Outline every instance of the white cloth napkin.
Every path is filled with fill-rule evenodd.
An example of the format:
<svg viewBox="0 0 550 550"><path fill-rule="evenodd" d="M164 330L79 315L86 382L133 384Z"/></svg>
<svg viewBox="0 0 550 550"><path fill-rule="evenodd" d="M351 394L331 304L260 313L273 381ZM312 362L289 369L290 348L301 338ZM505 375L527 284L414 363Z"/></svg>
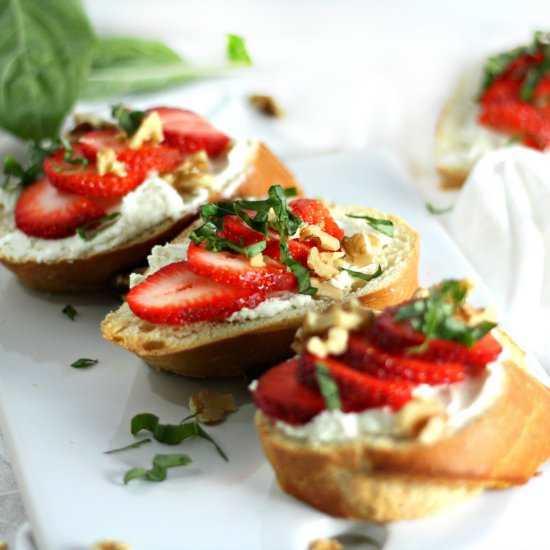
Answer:
<svg viewBox="0 0 550 550"><path fill-rule="evenodd" d="M546 369L550 373L550 156L522 147L514 147L495 151L484 156L474 168L459 196L447 224L450 232L478 272L492 290L500 307L500 315L523 347L533 351Z"/></svg>

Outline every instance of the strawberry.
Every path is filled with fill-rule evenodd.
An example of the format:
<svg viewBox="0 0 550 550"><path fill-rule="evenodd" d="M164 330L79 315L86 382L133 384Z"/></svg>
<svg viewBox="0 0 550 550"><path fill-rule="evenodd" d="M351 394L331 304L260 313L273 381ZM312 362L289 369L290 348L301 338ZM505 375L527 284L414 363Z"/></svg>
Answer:
<svg viewBox="0 0 550 550"><path fill-rule="evenodd" d="M253 397L256 405L265 415L292 424L305 424L325 408L324 401L319 393L300 384L297 379L298 359L292 359L280 365L267 371L259 380Z"/></svg>
<svg viewBox="0 0 550 550"><path fill-rule="evenodd" d="M15 208L15 223L17 228L28 235L45 239L55 239L67 237L73 235L78 227L100 218L105 215L104 209L88 198L60 191L44 178L33 183L22 191Z"/></svg>
<svg viewBox="0 0 550 550"><path fill-rule="evenodd" d="M264 291L239 288L221 284L196 274L190 270L187 262L183 261L167 265L148 277L144 281L132 288L127 296L127 303L136 316L153 323L173 325L181 325L202 321L221 321L242 308L253 308L266 299Z"/></svg>
<svg viewBox="0 0 550 550"><path fill-rule="evenodd" d="M305 198L299 198L289 202L289 207L294 214L305 222L312 225L319 225L323 231L335 237L339 240L343 240L344 232L337 224L327 208L318 200Z"/></svg>
<svg viewBox="0 0 550 550"><path fill-rule="evenodd" d="M144 172L146 174L151 171L156 171L162 174L173 171L183 162L184 156L178 149L163 144L153 145L144 144L139 149L123 149L117 155L117 159L123 162L133 170Z"/></svg>
<svg viewBox="0 0 550 550"><path fill-rule="evenodd" d="M223 229L217 233L221 237L231 241L231 242L245 246L264 240L264 235L260 232L254 230L247 225L245 223L242 219L235 215L228 215L223 218Z"/></svg>
<svg viewBox="0 0 550 550"><path fill-rule="evenodd" d="M383 380L349 367L345 364L331 358L320 359L310 354L304 354L300 359L297 375L300 382L307 387L313 389L319 389L316 374L316 364L323 364L328 368L332 377L338 386L343 410L345 412L357 412L370 408L388 406L395 410L399 409L410 400L413 387L411 383L405 380Z"/></svg>
<svg viewBox="0 0 550 550"><path fill-rule="evenodd" d="M518 99L520 93L521 81L508 79L499 79L492 84L483 94L480 99L480 103L483 105L490 105L495 103Z"/></svg>
<svg viewBox="0 0 550 550"><path fill-rule="evenodd" d="M391 379L408 380L414 383L423 383L433 385L463 381L465 374L465 367L458 362L451 362L449 358L442 358L446 362L436 363L426 360L421 360L416 357L393 355L376 347L361 335L353 334L349 338L347 351L338 359L356 369L382 379Z"/></svg>
<svg viewBox="0 0 550 550"><path fill-rule="evenodd" d="M481 367L492 361L496 360L502 350L501 344L489 333L480 339L470 348L459 342L437 339L431 340L426 350L420 353L414 354L414 359L436 362L457 363L474 366ZM371 326L369 336L375 346L396 355L407 355L407 348L421 345L425 340L425 335L413 329L408 321L396 321L393 316L396 308L388 308L380 315L376 317Z"/></svg>
<svg viewBox="0 0 550 550"><path fill-rule="evenodd" d="M314 244L298 239L288 239L288 246L289 252L293 259L301 263L302 265L307 266L307 259L310 251ZM264 254L278 261L280 260L280 242L278 238L270 238L265 251Z"/></svg>
<svg viewBox="0 0 550 550"><path fill-rule="evenodd" d="M84 155L90 160L94 161L99 150L112 149L117 153L127 147L128 141L124 132L116 128L106 128L90 131L85 133L78 138L78 143Z"/></svg>
<svg viewBox="0 0 550 550"><path fill-rule="evenodd" d="M230 138L226 135L216 129L207 121L198 115L190 111L175 108L161 107L157 107L149 110L149 112L154 111L158 113L161 119L166 143L175 147L184 153L189 154L194 153L201 150L205 150L210 157L216 157L229 147Z"/></svg>
<svg viewBox="0 0 550 550"><path fill-rule="evenodd" d="M129 165L126 168L126 176L120 176L110 173L99 175L95 164L82 165L70 163L64 160L64 150L60 149L44 161L44 170L51 183L61 190L91 197L120 197L131 191L142 182L146 175L142 168L136 169ZM79 156L82 150L76 144L73 148L75 156Z"/></svg>
<svg viewBox="0 0 550 550"><path fill-rule="evenodd" d="M217 282L243 288L263 290L292 290L296 288L297 282L294 274L287 271L283 265L270 259L266 259L266 265L262 267L252 267L249 260L246 256L220 251L218 252L207 250L204 245L198 245L191 243L188 249L188 267L194 272Z"/></svg>

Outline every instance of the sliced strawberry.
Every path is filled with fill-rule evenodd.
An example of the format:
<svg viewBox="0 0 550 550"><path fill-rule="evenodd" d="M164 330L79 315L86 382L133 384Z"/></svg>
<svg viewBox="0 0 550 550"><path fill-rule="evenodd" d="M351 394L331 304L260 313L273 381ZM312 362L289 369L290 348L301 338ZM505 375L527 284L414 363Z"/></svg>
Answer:
<svg viewBox="0 0 550 550"><path fill-rule="evenodd" d="M109 149L118 152L128 147L128 141L125 134L117 128L106 128L87 132L78 138L78 142L84 155L90 160L95 161L98 151Z"/></svg>
<svg viewBox="0 0 550 550"><path fill-rule="evenodd" d="M60 149L44 161L44 170L51 183L61 190L91 197L121 197L136 187L144 180L146 173L140 168L136 169L129 165L126 168L126 176L120 176L110 173L101 176L97 171L95 163L91 163L85 166L81 164L73 164L64 160L64 150ZM80 156L82 151L79 146L73 146L74 156Z"/></svg>
<svg viewBox="0 0 550 550"><path fill-rule="evenodd" d="M136 316L153 323L173 325L181 325L201 321L221 321L242 308L253 308L266 299L265 291L244 289L221 284L196 274L188 268L187 262L182 261L167 265L147 278L143 282L132 288L127 296L127 303Z"/></svg>
<svg viewBox="0 0 550 550"><path fill-rule="evenodd" d="M340 240L344 238L344 232L337 224L327 208L318 200L305 198L299 198L289 202L289 207L295 215L307 223L313 225L319 225L322 230Z"/></svg>
<svg viewBox="0 0 550 550"><path fill-rule="evenodd" d="M219 232L219 236L240 245L247 246L255 243L264 240L264 235L260 232L254 230L247 225L245 223L242 219L234 215L228 215L223 218L223 229Z"/></svg>
<svg viewBox="0 0 550 550"><path fill-rule="evenodd" d="M297 239L288 239L288 246L289 252L293 259L301 263L302 265L307 266L307 260L310 250L315 244ZM280 262L280 242L278 238L272 237L268 242L266 249L264 254Z"/></svg>
<svg viewBox="0 0 550 550"><path fill-rule="evenodd" d="M47 179L43 178L24 189L19 197L15 210L15 223L18 229L28 235L45 239L55 239L67 237L73 235L78 227L100 218L105 215L104 209L86 197L63 192L51 185Z"/></svg>
<svg viewBox="0 0 550 550"><path fill-rule="evenodd" d="M309 354L304 354L300 359L297 375L300 382L307 387L316 390L318 386L316 371L316 364L323 364L328 368L332 377L338 386L343 410L345 412L356 412L375 407L389 406L395 410L399 409L411 399L413 384L405 380L386 380L378 379L365 373L355 370L342 363L331 358L321 359Z"/></svg>
<svg viewBox="0 0 550 550"><path fill-rule="evenodd" d="M154 111L158 113L161 119L166 143L175 147L184 153L194 153L201 150L205 150L209 156L215 157L225 151L229 145L230 141L229 137L216 129L207 121L198 115L190 111L175 108L163 107L157 107L149 110L149 112Z"/></svg>
<svg viewBox="0 0 550 550"><path fill-rule="evenodd" d="M470 348L459 342L437 339L430 341L426 350L411 357L425 361L456 363L481 367L497 359L502 350L501 346L490 332L480 339ZM420 345L425 341L425 335L413 329L408 321L396 321L393 316L396 308L388 308L380 315L376 317L371 326L369 333L369 337L375 345L395 355L407 355L408 348Z"/></svg>
<svg viewBox="0 0 550 550"><path fill-rule="evenodd" d="M131 149L127 148L120 151L117 155L117 159L123 162L133 170L147 173L152 171L156 171L162 174L175 170L183 161L185 157L177 148L171 147L163 144L153 145L146 144L137 149Z"/></svg>
<svg viewBox="0 0 550 550"><path fill-rule="evenodd" d="M267 258L265 267L254 267L250 265L249 259L243 255L234 254L227 252L216 252L208 250L202 245L191 243L188 249L188 257L189 269L200 275L210 278L217 282L232 285L237 287L264 290L292 290L296 288L297 282L295 275L287 270L284 265Z"/></svg>
<svg viewBox="0 0 550 550"><path fill-rule="evenodd" d="M349 338L347 351L343 355L339 356L339 360L352 367L380 379L407 380L418 384L423 383L433 385L458 382L463 380L465 376L465 369L462 363L452 362L447 358L442 362L437 363L407 356L390 354L376 347L361 335L353 334Z"/></svg>
<svg viewBox="0 0 550 550"><path fill-rule="evenodd" d="M521 82L520 80L503 79L499 79L492 84L483 94L480 99L480 103L483 105L487 105L512 100L517 100L520 94Z"/></svg>
<svg viewBox="0 0 550 550"><path fill-rule="evenodd" d="M301 385L297 380L298 359L292 359L266 372L259 380L254 395L255 404L265 415L292 424L305 424L325 408L324 401L319 393Z"/></svg>

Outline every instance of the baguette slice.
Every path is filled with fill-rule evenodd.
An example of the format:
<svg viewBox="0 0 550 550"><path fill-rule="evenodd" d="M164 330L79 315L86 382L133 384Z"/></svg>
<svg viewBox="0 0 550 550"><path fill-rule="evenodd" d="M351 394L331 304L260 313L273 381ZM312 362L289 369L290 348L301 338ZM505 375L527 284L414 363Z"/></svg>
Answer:
<svg viewBox="0 0 550 550"><path fill-rule="evenodd" d="M141 357L150 367L171 371L181 375L198 377L242 375L247 369L271 365L291 355L291 345L296 329L300 326L307 311L328 309L335 301L327 299L316 299L306 305L285 310L268 317L235 322L202 322L180 327L152 324L136 317L125 302L118 310L107 315L101 326L103 337ZM366 306L377 309L401 302L411 297L418 287L419 237L415 230L397 216L386 214L374 209L361 207L338 207L330 209L335 218L344 217L346 213L365 214L373 217L390 219L394 222L395 234L391 257L387 268L381 276L369 282L358 291L350 293L346 298L356 297ZM194 225L177 238L178 242L185 241L194 228Z"/></svg>
<svg viewBox="0 0 550 550"><path fill-rule="evenodd" d="M436 168L440 176L440 185L446 189L456 189L461 187L475 164L486 153L505 146L510 142L509 136L498 133L478 124L477 120L479 108L476 101L481 85L482 74L481 67L469 69L456 86L443 108L437 123L434 145L434 159Z"/></svg>
<svg viewBox="0 0 550 550"><path fill-rule="evenodd" d="M165 221L130 240L108 251L80 256L75 259L48 261L38 261L32 257L16 259L0 251L0 262L15 274L24 285L34 289L53 292L59 292L96 289L108 286L114 275L137 266L143 262L154 245L164 243L172 239L191 223L196 216L196 212L191 212L181 219ZM227 195L222 188L220 194L224 199L239 196L255 196L265 194L270 185L277 183L285 187L299 187L293 177L285 167L264 144L258 143L255 154L239 177L240 181ZM1 231L3 211L0 204L0 237L10 230L8 223ZM211 200L217 199L212 195Z"/></svg>
<svg viewBox="0 0 550 550"><path fill-rule="evenodd" d="M485 413L452 435L428 444L387 439L384 444L376 445L364 439L347 443L315 445L288 436L276 427L273 421L259 411L256 416L256 427L265 453L273 467L279 484L284 491L331 515L384 522L417 518L432 514L488 488L498 489L526 483L536 472L539 466L550 457L550 390L511 360L503 363L505 377L503 391Z"/></svg>

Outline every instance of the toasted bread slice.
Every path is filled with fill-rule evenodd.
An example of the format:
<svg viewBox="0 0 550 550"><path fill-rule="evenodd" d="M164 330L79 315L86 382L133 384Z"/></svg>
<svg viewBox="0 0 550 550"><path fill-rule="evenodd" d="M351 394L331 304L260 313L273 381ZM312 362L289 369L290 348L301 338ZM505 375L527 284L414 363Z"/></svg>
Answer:
<svg viewBox="0 0 550 550"><path fill-rule="evenodd" d="M106 316L101 326L104 337L136 354L152 367L171 371L183 375L199 377L216 376L235 376L243 374L248 368L274 364L290 355L293 336L308 310L324 310L334 303L330 298L311 299L268 316L238 321L202 322L179 327L152 324L136 317L126 303ZM376 309L401 302L411 297L418 286L419 237L415 230L399 217L383 213L374 209L361 207L335 207L330 211L336 218L344 217L346 213L365 214L373 217L391 219L394 223L395 233L388 251L387 266L383 274L367 283L360 289L349 293L346 298L358 298L366 306ZM176 240L185 241L194 227L190 227Z"/></svg>
<svg viewBox="0 0 550 550"><path fill-rule="evenodd" d="M172 239L186 227L196 216L198 204L180 219L164 221L123 243L104 251L79 254L75 257L43 261L31 256L14 258L7 250L2 250L1 237L14 230L12 223L7 223L12 214L3 211L0 203L0 262L15 274L24 285L39 290L54 292L89 290L106 287L115 274L135 267L142 263L154 245L164 243ZM240 196L256 196L265 194L270 185L278 183L284 187L298 187L297 183L287 169L270 151L265 145L256 141L254 152L242 168L232 176L226 187L219 190L216 195L210 195L210 199Z"/></svg>
<svg viewBox="0 0 550 550"><path fill-rule="evenodd" d="M550 441L547 436L550 425L550 391L512 360L503 361L504 378L502 390L489 408L455 433L428 443L422 443L414 439L401 440L388 437L364 438L338 443L311 444L307 440L291 437L278 428L276 422L258 411L256 418L256 426L265 453L273 467L280 486L286 492L333 516L385 522L417 518L438 512L488 488L500 489L527 482L550 456Z"/></svg>
<svg viewBox="0 0 550 550"><path fill-rule="evenodd" d="M441 113L436 128L434 147L434 159L436 168L440 176L440 183L443 188L454 189L461 187L475 164L483 154L493 150L507 145L511 139L507 136L493 131L478 124L478 110L477 99L481 85L482 72L480 67L469 69L455 87Z"/></svg>

